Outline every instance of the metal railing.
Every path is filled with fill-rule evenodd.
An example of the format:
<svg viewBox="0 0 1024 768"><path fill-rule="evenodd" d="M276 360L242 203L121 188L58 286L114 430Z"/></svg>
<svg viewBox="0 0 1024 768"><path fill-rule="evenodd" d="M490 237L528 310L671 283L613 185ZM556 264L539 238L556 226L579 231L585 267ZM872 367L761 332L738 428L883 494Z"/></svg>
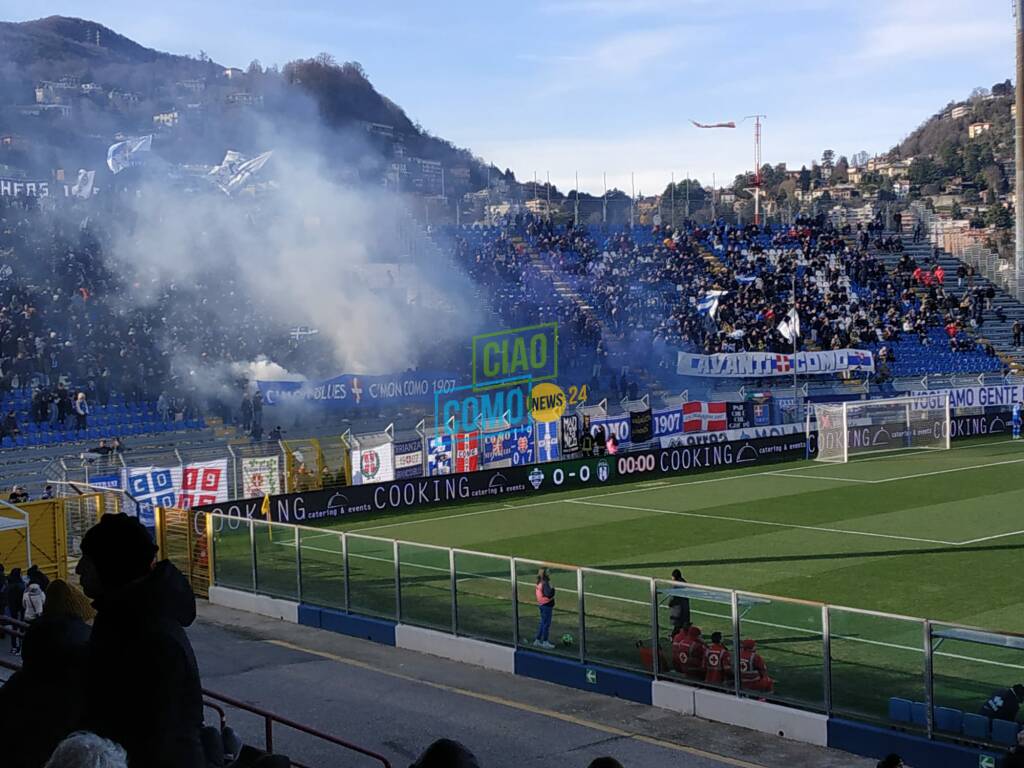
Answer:
<svg viewBox="0 0 1024 768"><path fill-rule="evenodd" d="M921 222L926 242L944 249L956 258L974 267L978 273L1013 297L1020 299L1016 294L1016 268L1013 259L1002 259L998 252L984 244L979 238L986 235L986 230L965 230L962 224L957 224L950 218L943 218L930 211L918 200L909 205L917 219Z"/></svg>
<svg viewBox="0 0 1024 768"><path fill-rule="evenodd" d="M211 515L212 584L355 614L391 620L459 636L566 657L587 664L607 666L829 714L889 724L890 698L924 703L928 716L919 729L927 734L969 740L959 733L945 732L934 721L937 707L975 712L993 692L1024 675L1024 635L982 631L962 625L704 585L684 584L640 575L551 563L315 528ZM771 691L745 688L738 662L720 684L707 683L704 674L679 668L668 636L675 622L670 600L686 598L691 623L701 628L706 642L718 631L736 662L743 639L754 639L775 683ZM535 577L541 567L548 569L557 594L548 647L537 646L538 610L534 595Z"/></svg>
<svg viewBox="0 0 1024 768"><path fill-rule="evenodd" d="M228 717L223 704L263 720L263 751L274 752L274 725L291 729L341 748L363 755L386 768L390 768L390 762L382 755L353 743L232 697L203 688L204 707L211 709L217 713L221 729L228 724ZM29 624L0 615L0 638L13 634L22 639ZM22 668L13 662L0 658L0 667L14 673ZM297 768L310 768L304 764L291 759L291 765Z"/></svg>

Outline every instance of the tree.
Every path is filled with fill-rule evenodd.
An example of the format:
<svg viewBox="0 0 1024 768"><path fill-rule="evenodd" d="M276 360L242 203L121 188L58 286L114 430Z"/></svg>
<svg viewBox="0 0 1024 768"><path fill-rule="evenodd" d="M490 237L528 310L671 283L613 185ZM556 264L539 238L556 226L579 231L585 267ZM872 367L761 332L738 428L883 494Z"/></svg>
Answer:
<svg viewBox="0 0 1024 768"><path fill-rule="evenodd" d="M1009 210L1002 204L996 204L990 206L985 215L986 223L999 229L1007 229L1014 226L1014 222L1013 217Z"/></svg>
<svg viewBox="0 0 1024 768"><path fill-rule="evenodd" d="M963 219L963 212L960 204L958 201L954 201L951 207L951 215L953 219Z"/></svg>
<svg viewBox="0 0 1024 768"><path fill-rule="evenodd" d="M969 99L970 102L975 103L982 100L989 95L989 89L980 86L972 89Z"/></svg>
<svg viewBox="0 0 1024 768"><path fill-rule="evenodd" d="M959 176L963 171L963 161L959 149L954 142L947 140L942 145L939 150L939 158L947 176Z"/></svg>
<svg viewBox="0 0 1024 768"><path fill-rule="evenodd" d="M263 74L263 69L261 63L258 59L253 59L250 63L247 69L247 75L252 76L257 76Z"/></svg>
<svg viewBox="0 0 1024 768"><path fill-rule="evenodd" d="M811 175L805 165L801 167L799 178L799 187L802 192L805 192L809 191L811 183Z"/></svg>
<svg viewBox="0 0 1024 768"><path fill-rule="evenodd" d="M834 166L835 153L832 149L827 149L823 151L821 163L822 167L831 168Z"/></svg>
<svg viewBox="0 0 1024 768"><path fill-rule="evenodd" d="M836 164L832 174L831 180L833 184L848 182L848 172L849 164L847 158L841 155Z"/></svg>
<svg viewBox="0 0 1024 768"><path fill-rule="evenodd" d="M927 157L917 157L911 163L909 170L909 179L911 184L920 186L931 183L937 183L941 178L941 172L933 161Z"/></svg>
<svg viewBox="0 0 1024 768"><path fill-rule="evenodd" d="M859 168L864 166L868 163L869 156L867 152L862 150L853 154L850 159L850 163L853 167L857 167Z"/></svg>
<svg viewBox="0 0 1024 768"><path fill-rule="evenodd" d="M992 86L991 90L992 96L1003 97L1012 97L1014 92L1010 79L1007 79L1001 83L997 83Z"/></svg>

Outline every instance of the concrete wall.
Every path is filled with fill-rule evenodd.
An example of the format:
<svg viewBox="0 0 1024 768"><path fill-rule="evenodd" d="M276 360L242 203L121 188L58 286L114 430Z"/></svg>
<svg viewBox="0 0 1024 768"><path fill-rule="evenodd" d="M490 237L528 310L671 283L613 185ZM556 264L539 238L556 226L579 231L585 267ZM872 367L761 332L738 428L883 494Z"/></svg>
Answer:
<svg viewBox="0 0 1024 768"><path fill-rule="evenodd" d="M794 740L828 747L828 717L824 715L746 698L738 698L729 694L699 689L694 692L694 715L708 720L727 723Z"/></svg>
<svg viewBox="0 0 1024 768"><path fill-rule="evenodd" d="M209 601L214 604L261 615L294 623L298 623L298 617L299 603L223 587L211 586L209 590Z"/></svg>
<svg viewBox="0 0 1024 768"><path fill-rule="evenodd" d="M395 628L395 646L499 671L510 673L515 673L515 652L513 648L501 646L465 637L458 637L428 629L399 624Z"/></svg>

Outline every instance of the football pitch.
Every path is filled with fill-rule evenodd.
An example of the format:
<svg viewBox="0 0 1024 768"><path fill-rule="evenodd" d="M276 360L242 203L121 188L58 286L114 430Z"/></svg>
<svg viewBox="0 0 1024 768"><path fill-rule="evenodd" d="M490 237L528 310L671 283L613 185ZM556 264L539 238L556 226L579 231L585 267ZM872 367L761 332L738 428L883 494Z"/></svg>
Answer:
<svg viewBox="0 0 1024 768"><path fill-rule="evenodd" d="M366 517L315 531L257 524L254 532L259 591L296 597L296 565L301 569L302 600L340 609L347 593L350 611L393 618L397 617L393 538L410 543L399 546L401 620L414 623L511 644L517 616L519 640L528 645L537 626L532 587L539 562L614 571L619 575L552 567L552 580L558 591L552 639L571 633L574 639L554 652L579 655L579 596L584 601L586 660L643 669L636 643L651 638L651 577L667 580L677 566L691 584L758 593L738 599L742 636L755 638L778 684L773 699L821 709L824 685L822 608L807 601L1024 633L1019 571L1024 539L1024 441L993 438L955 443L953 449L872 455L844 464L801 462L674 477L487 503ZM838 609L827 611L831 634L831 695L835 711L883 719L889 695L924 701L922 624L914 621ZM993 689L1024 680L1024 653L947 638L934 651L935 703L974 711ZM225 530L215 538L217 580L222 584L252 584L248 532ZM691 601L692 618L707 636L719 630L732 646L729 595L711 591ZM341 538L335 530L348 531L349 583L344 585ZM668 609L663 598L658 611L661 638L667 637ZM518 558L515 576L518 605L513 605L509 557ZM452 593L457 592L457 617L451 611Z"/></svg>

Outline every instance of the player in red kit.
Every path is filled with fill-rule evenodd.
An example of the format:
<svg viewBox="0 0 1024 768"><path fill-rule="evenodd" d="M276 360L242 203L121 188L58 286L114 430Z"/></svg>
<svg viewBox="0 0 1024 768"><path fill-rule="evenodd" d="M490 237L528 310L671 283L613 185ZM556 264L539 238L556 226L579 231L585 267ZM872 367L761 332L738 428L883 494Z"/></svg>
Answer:
<svg viewBox="0 0 1024 768"><path fill-rule="evenodd" d="M720 632L714 632L711 638L711 644L707 646L705 654L705 682L714 685L725 685L732 676L732 662L731 655L727 649L722 643L722 636Z"/></svg>
<svg viewBox="0 0 1024 768"><path fill-rule="evenodd" d="M740 669L741 685L743 689L766 692L773 692L774 681L768 674L764 660L756 650L756 642L751 639L745 639L742 644L739 660Z"/></svg>

